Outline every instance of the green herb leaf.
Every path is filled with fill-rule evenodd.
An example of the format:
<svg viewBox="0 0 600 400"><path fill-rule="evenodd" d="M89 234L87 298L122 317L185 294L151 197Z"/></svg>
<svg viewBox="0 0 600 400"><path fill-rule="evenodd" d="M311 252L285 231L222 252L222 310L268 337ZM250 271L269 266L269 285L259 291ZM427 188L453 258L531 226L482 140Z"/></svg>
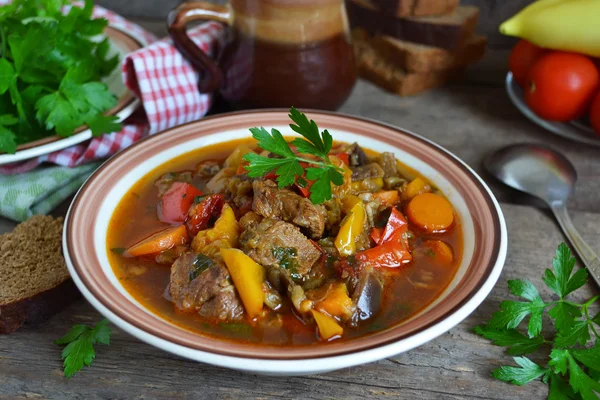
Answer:
<svg viewBox="0 0 600 400"><path fill-rule="evenodd" d="M66 378L69 378L77 372L82 369L84 365L90 366L95 357L95 352L94 345L99 343L108 345L110 342L110 337L111 331L108 325L108 320L104 319L98 323L92 328L86 325L76 325L64 336L56 341L55 343L59 345L66 345L62 352L62 357L64 361L64 374Z"/></svg>
<svg viewBox="0 0 600 400"><path fill-rule="evenodd" d="M257 140L260 147L277 157L266 157L253 153L246 154L243 158L250 164L245 167L250 177L259 177L272 172L276 172L278 187L286 187L298 182L307 186L307 179L314 181L310 189L310 199L315 204L320 204L332 197L331 184L342 185L345 177L340 173L341 169L331 163L328 154L332 147L333 140L329 132L325 130L320 135L317 124L292 107L289 116L296 123L289 126L308 140L297 138L291 141L297 152L293 150L280 132L273 128L270 134L265 128L250 128L253 138ZM310 159L301 157L301 154L308 154L314 157ZM301 162L310 165L305 171ZM321 161L315 160L314 156L321 159ZM306 179L302 178L306 172Z"/></svg>
<svg viewBox="0 0 600 400"><path fill-rule="evenodd" d="M575 398L575 394L568 384L561 379L559 375L555 374L551 374L549 380L550 378L550 386L549 391L548 400L570 400Z"/></svg>
<svg viewBox="0 0 600 400"><path fill-rule="evenodd" d="M570 352L575 359L583 364L589 368L593 369L600 372L600 343L597 342L595 346L596 347L584 349L571 349Z"/></svg>
<svg viewBox="0 0 600 400"><path fill-rule="evenodd" d="M578 343L583 345L590 339L589 326L587 321L577 321L572 324L569 328L563 331L559 332L554 342L555 346L560 347L567 347L572 346Z"/></svg>
<svg viewBox="0 0 600 400"><path fill-rule="evenodd" d="M525 357L515 357L512 359L521 367L505 366L501 367L493 371L491 375L497 379L517 385L521 386L531 381L546 375L550 370L542 367Z"/></svg>
<svg viewBox="0 0 600 400"><path fill-rule="evenodd" d="M593 379L583 371L572 356L568 352L569 378L569 383L575 393L579 393L584 400L595 400L600 399L596 393L600 393L600 382Z"/></svg>
<svg viewBox="0 0 600 400"><path fill-rule="evenodd" d="M120 131L122 129L122 125L118 121L118 116L106 116L102 114L98 114L84 121L92 131L93 136L101 136L102 134L116 132Z"/></svg>
<svg viewBox="0 0 600 400"><path fill-rule="evenodd" d="M587 272L583 269L579 271L572 277L571 276L576 260L571 254L570 249L563 242L558 248L553 263L554 272L546 268L543 280L549 288L563 299L570 293L584 285L587 279Z"/></svg>
<svg viewBox="0 0 600 400"><path fill-rule="evenodd" d="M544 343L544 338L540 336L532 338L526 336L514 329L498 330L485 325L474 328L476 333L488 339L492 340L492 343L498 346L504 346L508 347L507 353L511 355L522 355L531 353L537 349Z"/></svg>
<svg viewBox="0 0 600 400"><path fill-rule="evenodd" d="M552 319L554 319L555 324L557 331L561 332L567 330L572 326L575 319L581 316L581 310L577 307L571 304L566 303L560 300L555 306L548 311L548 313Z"/></svg>
<svg viewBox="0 0 600 400"><path fill-rule="evenodd" d="M0 58L0 95L4 94L14 82L17 77L17 75L12 64L5 58Z"/></svg>

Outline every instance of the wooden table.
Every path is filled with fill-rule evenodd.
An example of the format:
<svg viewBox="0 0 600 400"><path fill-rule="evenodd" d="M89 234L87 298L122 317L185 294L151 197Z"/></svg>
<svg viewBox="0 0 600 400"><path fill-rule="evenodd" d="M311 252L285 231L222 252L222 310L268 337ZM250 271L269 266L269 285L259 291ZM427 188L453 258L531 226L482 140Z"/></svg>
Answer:
<svg viewBox="0 0 600 400"><path fill-rule="evenodd" d="M37 329L25 328L7 336L0 336L0 398L53 398L115 399L136 398L366 398L435 399L481 398L486 399L544 399L548 391L541 382L519 387L493 380L489 375L495 367L513 362L501 349L472 333L473 327L486 321L502 299L507 297L506 280L525 276L540 288L544 287L540 278L545 268L550 267L553 252L564 237L550 214L525 203L520 196L502 187L484 174L484 179L490 184L501 203L509 231L508 257L500 281L485 302L468 318L446 334L410 352L370 364L321 375L287 378L259 377L189 361L169 354L143 343L114 327L110 346L98 346L97 358L91 368L87 368L68 381L62 377L60 348L51 342L66 333L74 323L95 323L102 317L82 299ZM574 163L580 178L576 192L569 204L574 223L596 251L600 249L600 149L577 144L554 136L529 122L509 103L502 82L506 69L506 52L491 51L483 62L471 70L466 81L410 98L399 98L386 93L366 82L359 82L352 96L340 111L390 123L414 131L444 146L482 173L481 161L486 154L505 145L522 142L541 142L560 150ZM589 283L578 295L584 299L599 291ZM0 219L0 232L12 229L13 223ZM64 213L66 204L55 213ZM549 296L548 290L542 290L542 296Z"/></svg>

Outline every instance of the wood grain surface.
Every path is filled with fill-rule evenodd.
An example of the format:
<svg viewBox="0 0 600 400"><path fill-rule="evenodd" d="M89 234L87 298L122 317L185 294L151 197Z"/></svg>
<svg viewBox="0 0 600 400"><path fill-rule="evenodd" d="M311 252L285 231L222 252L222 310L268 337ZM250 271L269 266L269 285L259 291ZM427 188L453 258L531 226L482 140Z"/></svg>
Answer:
<svg viewBox="0 0 600 400"><path fill-rule="evenodd" d="M192 362L156 349L115 328L110 346L98 346L98 353L93 365L67 381L62 377L60 348L51 342L63 335L76 323L94 324L102 317L82 299L37 329L25 328L7 336L0 336L0 399L213 399L270 398L333 399L345 398L440 399L544 399L548 390L540 382L518 388L489 378L490 371L501 365L511 363L511 359L499 348L472 333L473 327L485 321L508 294L506 284L507 279L526 277L540 288L545 288L540 279L544 269L548 267L556 246L565 239L549 213L532 206L530 201L502 186L483 174L501 203L509 230L508 258L500 280L489 297L471 316L444 335L407 353L374 363L326 374L291 378L259 377ZM575 225L593 248L600 251L600 150L558 138L530 123L509 102L502 84L506 69L506 51L491 51L481 63L470 70L465 81L411 98L401 98L387 94L369 83L359 82L353 94L341 111L390 123L418 133L435 141L456 154L477 171L482 172L481 163L486 154L505 145L522 142L539 142L560 150L575 164L579 177L576 193L569 205ZM589 285L576 294L581 299L590 297L599 290ZM0 233L12 229L13 222L0 219ZM66 201L54 214L63 215L69 205ZM154 31L158 25L140 21ZM542 290L542 297L550 296L547 290ZM513 3L489 1L495 4Z"/></svg>

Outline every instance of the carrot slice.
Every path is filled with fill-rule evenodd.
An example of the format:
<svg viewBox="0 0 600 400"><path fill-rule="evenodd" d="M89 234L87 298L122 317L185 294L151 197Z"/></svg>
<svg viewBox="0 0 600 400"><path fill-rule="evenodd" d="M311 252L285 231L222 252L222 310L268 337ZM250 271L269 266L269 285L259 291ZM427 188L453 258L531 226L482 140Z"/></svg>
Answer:
<svg viewBox="0 0 600 400"><path fill-rule="evenodd" d="M424 247L428 250L427 254L431 256L435 262L441 265L446 266L450 266L452 263L454 258L452 249L449 245L442 241L436 240L428 240L423 243Z"/></svg>
<svg viewBox="0 0 600 400"><path fill-rule="evenodd" d="M178 245L183 245L187 243L189 239L185 225L178 225L180 226L170 227L160 231L139 242L127 249L126 253L133 256L139 256L158 253L169 249Z"/></svg>
<svg viewBox="0 0 600 400"><path fill-rule="evenodd" d="M431 193L423 193L413 198L408 205L406 209L406 214L410 222L428 233L435 233L444 231L453 223L453 210L451 205L447 199L439 195Z"/></svg>

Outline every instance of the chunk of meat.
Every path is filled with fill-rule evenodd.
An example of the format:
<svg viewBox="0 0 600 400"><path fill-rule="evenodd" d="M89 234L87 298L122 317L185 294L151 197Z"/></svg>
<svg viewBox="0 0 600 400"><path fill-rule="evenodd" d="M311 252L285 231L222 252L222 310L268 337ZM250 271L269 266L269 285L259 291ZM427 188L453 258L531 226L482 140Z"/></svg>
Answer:
<svg viewBox="0 0 600 400"><path fill-rule="evenodd" d="M202 178L210 178L217 174L221 169L219 162L215 160L205 160L196 165L196 175Z"/></svg>
<svg viewBox="0 0 600 400"><path fill-rule="evenodd" d="M257 225L261 222L263 218L259 215L251 211L250 211L240 218L239 223L242 230L247 230L250 226Z"/></svg>
<svg viewBox="0 0 600 400"><path fill-rule="evenodd" d="M252 207L253 211L266 218L273 218L293 223L298 226L307 230L312 238L318 239L323 235L327 213L324 206L320 205L315 205L308 199L301 196L290 190L278 188L276 184L272 181L263 181L257 180L253 182L254 198Z"/></svg>
<svg viewBox="0 0 600 400"><path fill-rule="evenodd" d="M366 164L369 162L368 157L361 147L355 142L350 146L349 150L349 162L350 166L354 167Z"/></svg>
<svg viewBox="0 0 600 400"><path fill-rule="evenodd" d="M171 268L169 293L172 300L180 311L189 312L195 312L204 317L224 321L235 321L241 319L244 313L244 308L234 286L231 282L228 270L222 263L214 263L204 270L200 270L194 253L188 252L177 259Z"/></svg>
<svg viewBox="0 0 600 400"><path fill-rule="evenodd" d="M316 261L320 258L321 254L315 245L294 225L276 219L268 218L258 224L249 226L240 237L241 249L256 262L267 268L275 267L287 269L292 275L297 274L297 278L301 279L309 272Z"/></svg>
<svg viewBox="0 0 600 400"><path fill-rule="evenodd" d="M352 181L356 181L375 178L384 178L384 171L381 166L377 163L370 163L365 165L359 166L352 169Z"/></svg>
<svg viewBox="0 0 600 400"><path fill-rule="evenodd" d="M384 172L384 178L399 177L398 166L396 159L394 154L389 152L384 152L380 154L379 162Z"/></svg>

